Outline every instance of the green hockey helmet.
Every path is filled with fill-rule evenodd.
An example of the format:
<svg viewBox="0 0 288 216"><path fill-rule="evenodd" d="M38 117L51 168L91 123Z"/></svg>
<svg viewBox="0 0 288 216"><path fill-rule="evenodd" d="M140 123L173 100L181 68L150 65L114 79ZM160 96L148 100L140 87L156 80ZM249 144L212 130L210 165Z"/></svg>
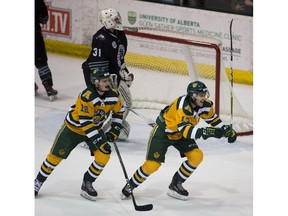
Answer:
<svg viewBox="0 0 288 216"><path fill-rule="evenodd" d="M110 72L109 74L108 68L102 68L104 67L100 68L100 67L98 68L93 70L90 75L90 79L93 84L95 84L95 82L97 83L102 79L111 77L110 76Z"/></svg>
<svg viewBox="0 0 288 216"><path fill-rule="evenodd" d="M210 96L209 93L207 86L202 82L200 81L196 81L192 82L188 85L187 90L187 94L192 98L196 98L199 93L206 93L206 97L208 98Z"/></svg>

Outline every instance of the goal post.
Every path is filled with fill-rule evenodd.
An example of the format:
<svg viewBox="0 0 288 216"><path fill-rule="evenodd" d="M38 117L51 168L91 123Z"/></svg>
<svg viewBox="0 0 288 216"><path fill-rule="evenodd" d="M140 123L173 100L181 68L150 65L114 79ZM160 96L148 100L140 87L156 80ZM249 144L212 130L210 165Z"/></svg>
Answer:
<svg viewBox="0 0 288 216"><path fill-rule="evenodd" d="M134 84L130 87L131 90L134 108L161 109L166 105L170 104L174 99L186 93L187 85L191 82L197 80L203 81L207 86L209 90L211 99L214 103L215 111L225 123L230 124L231 114L230 90L231 88L222 60L222 45L221 41L211 38L177 33L168 31L149 29L142 28L135 31L125 30L128 40L128 50L125 59L125 61L131 72L135 73L135 77ZM233 108L234 106L233 119L233 126L239 135L248 135L253 133L253 118L247 114L237 99L234 93Z"/></svg>

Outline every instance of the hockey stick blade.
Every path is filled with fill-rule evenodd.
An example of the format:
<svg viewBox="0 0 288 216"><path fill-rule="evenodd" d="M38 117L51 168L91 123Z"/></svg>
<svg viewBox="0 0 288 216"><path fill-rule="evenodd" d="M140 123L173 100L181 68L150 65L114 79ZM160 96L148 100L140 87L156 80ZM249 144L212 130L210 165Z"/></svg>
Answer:
<svg viewBox="0 0 288 216"><path fill-rule="evenodd" d="M153 209L153 205L151 204L142 205L140 206L136 204L135 198L133 193L132 191L131 195L135 210L138 211L149 211Z"/></svg>
<svg viewBox="0 0 288 216"><path fill-rule="evenodd" d="M153 209L153 205L151 204L146 204L148 205L136 206L135 205L135 210L138 211L149 211Z"/></svg>
<svg viewBox="0 0 288 216"><path fill-rule="evenodd" d="M113 144L119 160L121 166L125 177L125 179L130 188L128 175L125 168L124 163L121 156L120 152L117 145L115 141L114 140ZM134 207L136 211L149 211L153 209L153 205L151 204L144 205L142 206L138 206L136 203L136 201L133 193L131 190L131 195Z"/></svg>

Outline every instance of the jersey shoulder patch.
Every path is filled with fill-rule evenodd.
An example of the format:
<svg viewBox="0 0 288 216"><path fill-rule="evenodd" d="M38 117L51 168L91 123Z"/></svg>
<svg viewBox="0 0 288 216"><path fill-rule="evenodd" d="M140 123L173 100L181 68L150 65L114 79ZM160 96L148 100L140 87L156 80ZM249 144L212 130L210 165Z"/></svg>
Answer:
<svg viewBox="0 0 288 216"><path fill-rule="evenodd" d="M97 40L105 41L103 40L105 40L105 36L102 34L100 34L94 38Z"/></svg>
<svg viewBox="0 0 288 216"><path fill-rule="evenodd" d="M192 115L193 113L193 112L190 102L185 98L183 106L183 112L187 115Z"/></svg>
<svg viewBox="0 0 288 216"><path fill-rule="evenodd" d="M84 102L88 102L93 100L95 97L95 92L92 90L94 89L88 88L84 90L81 94L81 98Z"/></svg>

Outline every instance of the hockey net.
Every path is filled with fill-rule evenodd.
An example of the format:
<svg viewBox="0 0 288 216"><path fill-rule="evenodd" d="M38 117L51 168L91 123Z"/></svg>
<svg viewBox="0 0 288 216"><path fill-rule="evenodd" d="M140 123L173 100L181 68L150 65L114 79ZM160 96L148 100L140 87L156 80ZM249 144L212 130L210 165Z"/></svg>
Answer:
<svg viewBox="0 0 288 216"><path fill-rule="evenodd" d="M125 30L128 41L128 51L125 58L126 63L130 71L134 71L135 79L130 89L133 101L133 108L150 109L161 109L168 105L176 98L186 93L187 86L191 81L200 80L206 84L210 93L210 99L214 102L216 114L219 114L224 123L230 124L232 120L233 127L239 135L248 135L253 133L253 118L242 107L234 93L226 73L222 62L221 41L211 38L181 34L174 32L163 31L148 29L138 29L135 31ZM233 101L233 106L230 105Z"/></svg>

